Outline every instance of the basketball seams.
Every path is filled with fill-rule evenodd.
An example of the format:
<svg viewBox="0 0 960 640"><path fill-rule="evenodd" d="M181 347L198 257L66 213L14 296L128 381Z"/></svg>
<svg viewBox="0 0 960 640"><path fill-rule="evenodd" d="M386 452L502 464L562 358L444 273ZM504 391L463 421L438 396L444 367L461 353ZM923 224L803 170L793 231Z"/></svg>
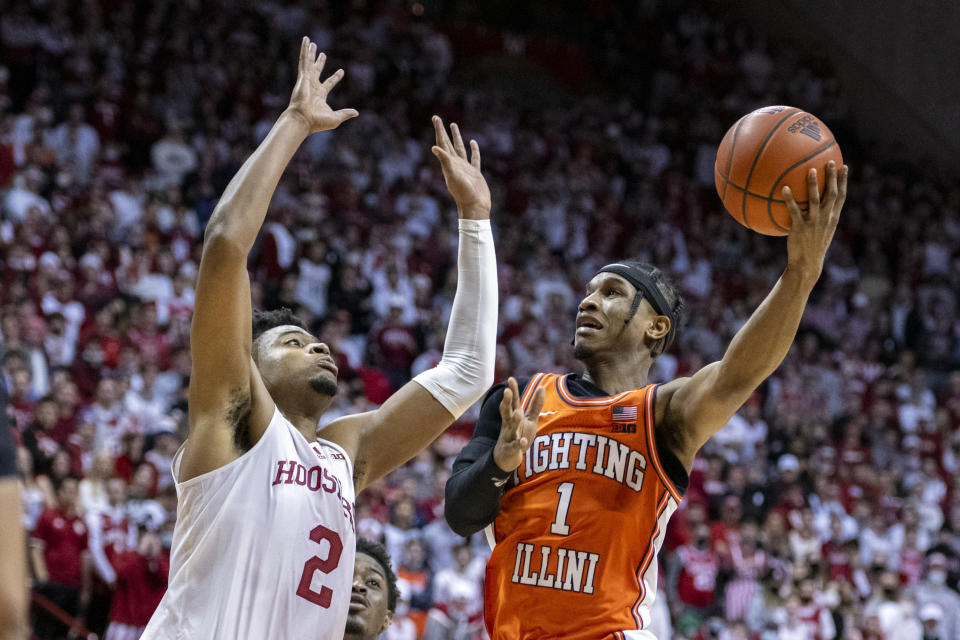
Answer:
<svg viewBox="0 0 960 640"><path fill-rule="evenodd" d="M721 196L721 200L725 199L726 189L731 184L729 177L731 171L739 130L743 122L747 116L742 116L737 122L735 126L731 143L725 174L717 169L717 173L723 178L725 183Z"/></svg>
<svg viewBox="0 0 960 640"><path fill-rule="evenodd" d="M793 170L811 160L820 154L837 145L835 139L804 158L796 162L781 173L774 182L770 192L770 196L767 200L767 211L770 221L779 229L788 233L789 228L785 228L774 219L772 212L772 206L774 201L772 197L780 181ZM806 204L808 201L801 202L797 201L797 205ZM786 203L782 200L777 202Z"/></svg>
<svg viewBox="0 0 960 640"><path fill-rule="evenodd" d="M760 157L775 133L785 122L803 110L795 109L781 118L770 130L759 147L754 157L743 188L745 194L749 192L750 182ZM741 213L743 220L743 225L754 231L747 218L746 206L747 200L746 195L744 195L741 208Z"/></svg>

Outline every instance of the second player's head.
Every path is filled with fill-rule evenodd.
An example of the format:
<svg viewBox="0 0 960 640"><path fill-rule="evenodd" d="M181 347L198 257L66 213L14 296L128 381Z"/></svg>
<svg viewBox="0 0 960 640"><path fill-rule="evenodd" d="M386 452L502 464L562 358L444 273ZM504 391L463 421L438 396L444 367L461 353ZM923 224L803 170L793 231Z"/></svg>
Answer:
<svg viewBox="0 0 960 640"><path fill-rule="evenodd" d="M683 319L684 302L677 288L654 266L635 260L624 260L603 266L586 286L586 295L579 304L574 342L575 357L588 362L598 358L646 350L654 358L669 348Z"/></svg>
<svg viewBox="0 0 960 640"><path fill-rule="evenodd" d="M396 610L398 595L397 578L390 565L390 559L384 547L374 542L361 538L357 538L357 551L354 568L354 578L349 611L343 640L374 640L388 627Z"/></svg>
<svg viewBox="0 0 960 640"><path fill-rule="evenodd" d="M291 399L309 397L302 395L306 393L331 399L337 391L337 369L327 345L322 343L307 330L293 312L286 308L271 311L254 311L252 327L252 357L268 391L279 405L286 397Z"/></svg>

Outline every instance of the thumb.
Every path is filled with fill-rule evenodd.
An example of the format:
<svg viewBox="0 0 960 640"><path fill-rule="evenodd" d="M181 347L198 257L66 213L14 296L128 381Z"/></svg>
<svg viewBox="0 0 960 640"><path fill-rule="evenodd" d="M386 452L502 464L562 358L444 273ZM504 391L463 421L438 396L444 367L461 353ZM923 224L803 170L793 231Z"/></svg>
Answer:
<svg viewBox="0 0 960 640"><path fill-rule="evenodd" d="M352 118L359 116L358 110L350 108L346 109L341 109L335 112L335 115L339 117L341 123L342 122Z"/></svg>
<svg viewBox="0 0 960 640"><path fill-rule="evenodd" d="M436 157L440 160L442 165L445 166L449 165L450 158L449 154L439 146L435 145L431 147L431 150Z"/></svg>

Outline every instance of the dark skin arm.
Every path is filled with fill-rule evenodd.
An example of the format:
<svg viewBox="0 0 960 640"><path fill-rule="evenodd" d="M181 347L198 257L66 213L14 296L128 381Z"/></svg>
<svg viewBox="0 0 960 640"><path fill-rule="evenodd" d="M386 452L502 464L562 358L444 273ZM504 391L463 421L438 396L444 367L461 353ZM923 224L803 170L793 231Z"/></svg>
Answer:
<svg viewBox="0 0 960 640"><path fill-rule="evenodd" d="M677 379L663 385L658 389L655 422L665 433L672 449L689 472L697 452L715 432L723 427L759 386L781 363L792 345L809 296L820 276L825 256L833 237L846 196L848 169L845 165L838 171L831 161L826 170L826 189L821 203L816 170L810 170L807 181L809 208L806 212L800 209L788 187L784 187L783 195L792 218L792 227L787 239L788 265L776 285L732 340L722 359L706 366L690 377Z"/></svg>
<svg viewBox="0 0 960 640"><path fill-rule="evenodd" d="M246 267L247 257L263 223L273 193L286 166L305 138L312 133L332 129L358 113L352 109L332 110L326 103L327 94L344 75L341 69L321 83L325 55L316 53L316 45L304 38L301 45L298 76L289 105L264 140L229 183L211 218L205 233L203 251L197 280L195 308L191 328L192 369L189 390L189 437L185 445L179 480L183 481L225 465L241 455L233 441L235 425L229 416L239 413L248 414L250 442L257 442L267 427L275 409L274 403L253 363L252 354L250 282Z"/></svg>

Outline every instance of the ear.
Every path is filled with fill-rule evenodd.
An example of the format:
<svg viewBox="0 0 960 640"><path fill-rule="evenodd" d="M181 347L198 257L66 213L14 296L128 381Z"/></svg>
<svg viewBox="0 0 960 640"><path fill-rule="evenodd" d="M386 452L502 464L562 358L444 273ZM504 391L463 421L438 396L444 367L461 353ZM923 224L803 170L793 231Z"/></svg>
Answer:
<svg viewBox="0 0 960 640"><path fill-rule="evenodd" d="M391 625L392 621L393 612L388 610L385 617L384 621L380 630L377 634L382 633Z"/></svg>
<svg viewBox="0 0 960 640"><path fill-rule="evenodd" d="M650 341L655 342L664 338L669 334L671 327L671 321L669 317L664 315L657 315L651 319L646 330L646 336Z"/></svg>

